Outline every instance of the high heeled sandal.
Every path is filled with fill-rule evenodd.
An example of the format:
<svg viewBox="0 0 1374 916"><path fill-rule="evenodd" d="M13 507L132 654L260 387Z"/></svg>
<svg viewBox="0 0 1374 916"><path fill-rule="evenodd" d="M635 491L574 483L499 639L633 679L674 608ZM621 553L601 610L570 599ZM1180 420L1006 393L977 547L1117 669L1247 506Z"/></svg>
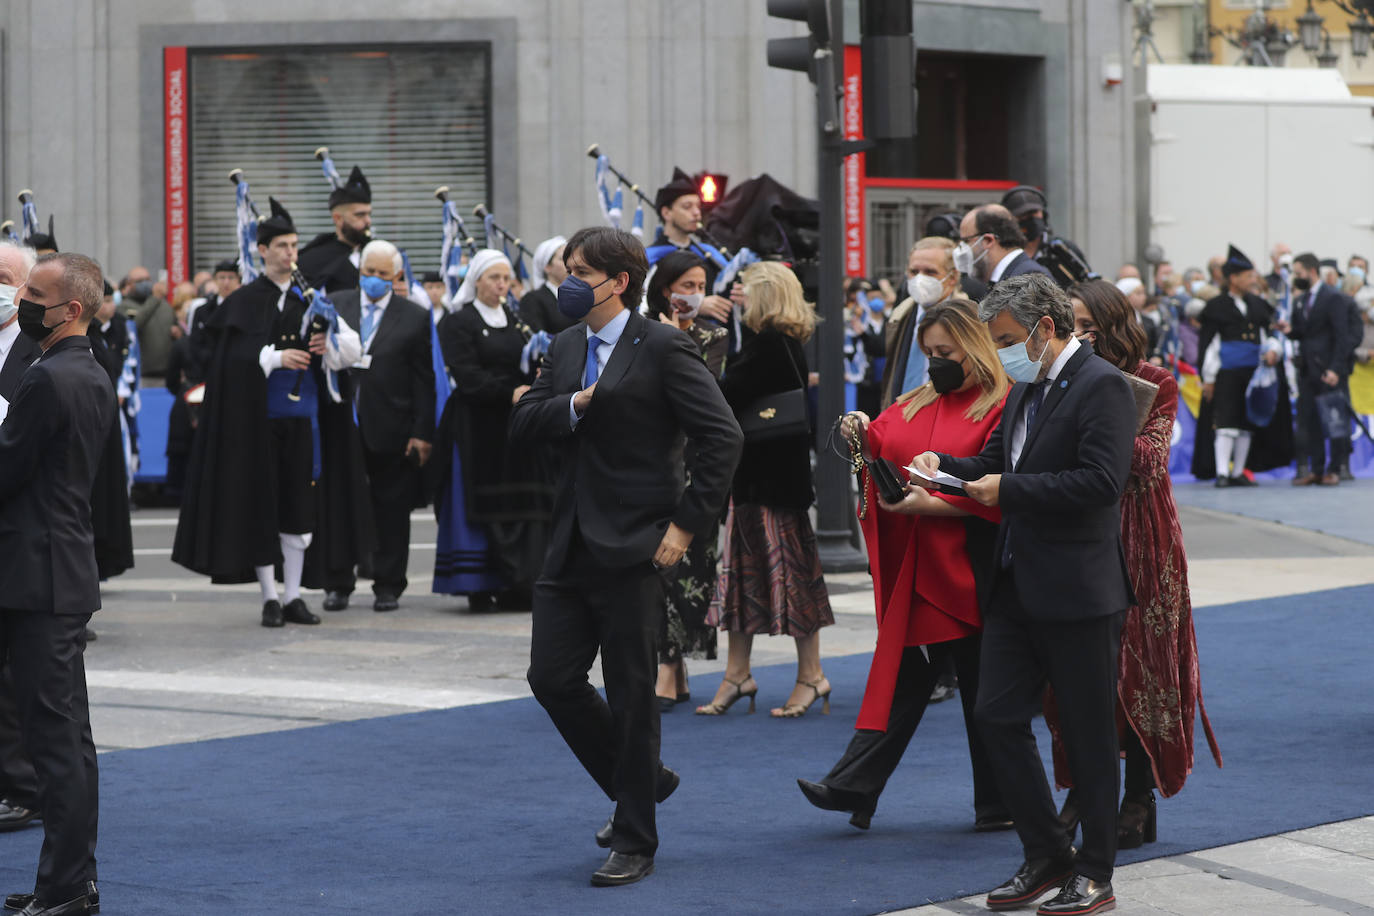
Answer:
<svg viewBox="0 0 1374 916"><path fill-rule="evenodd" d="M745 678L737 682L723 677L725 683L732 685L734 692L725 702L714 702L697 707L695 711L696 715L719 716L725 714L734 704L742 698L746 697L750 700L749 714L754 714L758 687L756 682L753 689L748 691L744 690L744 684L752 681L752 674L747 674Z"/></svg>
<svg viewBox="0 0 1374 916"><path fill-rule="evenodd" d="M780 708L772 711L772 716L776 718L797 718L803 716L816 701L823 701L822 714L828 715L830 711L830 698L831 690L827 689L823 694L819 689L819 685L826 679L823 677L815 682L808 682L798 679L796 683L803 686L810 687L813 691L813 698L805 703L787 704Z"/></svg>

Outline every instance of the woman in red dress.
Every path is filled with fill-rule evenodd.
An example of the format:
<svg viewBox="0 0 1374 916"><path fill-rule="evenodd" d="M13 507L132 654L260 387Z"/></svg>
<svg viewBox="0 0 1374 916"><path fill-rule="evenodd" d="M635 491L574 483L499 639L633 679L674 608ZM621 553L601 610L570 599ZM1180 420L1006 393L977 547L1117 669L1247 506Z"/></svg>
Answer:
<svg viewBox="0 0 1374 916"><path fill-rule="evenodd" d="M1135 848L1156 838L1155 789L1167 798L1181 790L1194 763L1193 736L1195 713L1200 713L1208 744L1219 768L1223 762L1201 697L1199 668L1182 535L1168 471L1169 452L1178 402L1178 386L1170 372L1144 361L1146 338L1129 303L1111 283L1089 280L1070 289L1077 334L1091 341L1097 354L1127 373L1159 386L1149 416L1136 436L1130 476L1122 500L1122 539L1137 604L1129 608L1123 628L1118 689L1117 723L1126 770L1119 822L1118 848ZM1054 737L1055 780L1061 787L1074 784L1059 738L1053 695L1046 691L1046 718ZM1060 816L1067 828L1076 830L1078 809L1071 791Z"/></svg>
<svg viewBox="0 0 1374 916"><path fill-rule="evenodd" d="M872 570L878 626L877 643L855 732L843 757L820 782L797 780L805 796L818 808L851 812L851 823L866 830L886 782L896 768L925 711L938 676L952 659L959 679L974 778L975 829L992 830L1012 827L973 720L982 625L978 601L978 584L992 573L994 539L1001 512L964 497L931 492L912 485L900 504L881 503L873 481L863 471L860 516ZM917 329L917 341L929 359L930 382L905 394L871 423L863 413L849 414L841 425L846 441L867 457L886 458L901 468L923 450L973 455L981 451L1000 420L1009 382L972 302L953 299L927 310Z"/></svg>

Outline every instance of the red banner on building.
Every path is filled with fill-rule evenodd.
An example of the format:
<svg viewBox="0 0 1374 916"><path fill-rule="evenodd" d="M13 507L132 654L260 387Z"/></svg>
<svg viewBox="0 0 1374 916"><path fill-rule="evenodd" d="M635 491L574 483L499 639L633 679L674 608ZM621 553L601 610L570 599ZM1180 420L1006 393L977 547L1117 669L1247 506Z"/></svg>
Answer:
<svg viewBox="0 0 1374 916"><path fill-rule="evenodd" d="M189 238L188 93L187 49L183 47L164 47L164 137L165 257L169 288L189 279Z"/></svg>
<svg viewBox="0 0 1374 916"><path fill-rule="evenodd" d="M866 218L865 181L865 154L857 153L843 159L844 269L846 277L866 276ZM858 45L847 45L844 50L844 91L842 117L842 129L844 140L855 140L864 138L861 51Z"/></svg>

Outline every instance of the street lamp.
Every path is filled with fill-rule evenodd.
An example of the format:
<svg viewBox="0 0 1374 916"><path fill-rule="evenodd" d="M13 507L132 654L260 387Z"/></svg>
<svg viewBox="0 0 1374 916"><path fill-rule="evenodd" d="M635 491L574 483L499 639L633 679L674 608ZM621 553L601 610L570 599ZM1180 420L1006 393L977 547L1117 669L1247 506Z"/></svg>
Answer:
<svg viewBox="0 0 1374 916"><path fill-rule="evenodd" d="M1352 55L1359 59L1363 59L1370 50L1371 32L1374 32L1374 25L1363 8L1359 13L1357 19L1349 23Z"/></svg>
<svg viewBox="0 0 1374 916"><path fill-rule="evenodd" d="M1317 53L1322 38L1324 18L1315 12L1312 6L1312 0L1308 0L1307 11L1297 19L1300 42L1304 50L1310 54Z"/></svg>
<svg viewBox="0 0 1374 916"><path fill-rule="evenodd" d="M1307 12L1297 18L1301 44L1308 53L1316 55L1319 66L1335 67L1336 53L1330 49L1330 39L1324 28L1324 18L1313 10L1311 0L1308 0ZM1374 0L1330 0L1342 10L1357 17L1348 24L1351 43L1351 53L1358 60L1362 60L1369 53L1374 24L1369 15L1374 12ZM1325 43L1321 54L1315 54L1324 35ZM1251 19L1260 15L1258 9ZM1247 32L1251 21L1247 20ZM1266 0L1258 0L1262 5Z"/></svg>
<svg viewBox="0 0 1374 916"><path fill-rule="evenodd" d="M1324 46L1322 51L1316 55L1316 60L1319 68L1330 69L1335 69L1339 61L1339 54L1332 49L1330 35L1328 31L1323 28L1322 31Z"/></svg>

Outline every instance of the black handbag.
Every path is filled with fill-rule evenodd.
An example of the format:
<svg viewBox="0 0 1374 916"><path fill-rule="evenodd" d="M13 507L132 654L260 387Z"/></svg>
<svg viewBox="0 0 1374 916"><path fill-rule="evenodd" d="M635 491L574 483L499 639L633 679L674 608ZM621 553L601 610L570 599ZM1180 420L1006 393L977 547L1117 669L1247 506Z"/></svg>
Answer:
<svg viewBox="0 0 1374 916"><path fill-rule="evenodd" d="M883 502L893 504L902 502L907 493L907 484L896 464L888 459L880 458L865 460L866 467Z"/></svg>
<svg viewBox="0 0 1374 916"><path fill-rule="evenodd" d="M761 397L736 410L735 415L747 445L784 437L810 433L810 423L805 380L784 341L787 354L799 381L799 387Z"/></svg>

